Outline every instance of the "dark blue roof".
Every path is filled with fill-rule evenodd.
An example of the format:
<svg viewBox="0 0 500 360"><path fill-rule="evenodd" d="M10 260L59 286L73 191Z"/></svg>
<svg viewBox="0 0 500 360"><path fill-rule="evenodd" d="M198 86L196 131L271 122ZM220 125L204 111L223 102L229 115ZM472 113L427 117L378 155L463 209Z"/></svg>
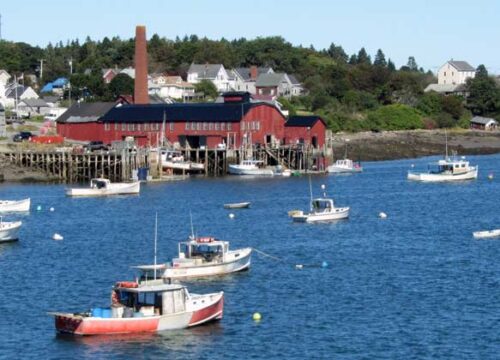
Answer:
<svg viewBox="0 0 500 360"><path fill-rule="evenodd" d="M301 127L313 127L316 122L318 120L322 122L326 127L326 124L323 119L319 116L315 115L312 115L308 116L291 116L285 124L286 127L292 127L290 126Z"/></svg>
<svg viewBox="0 0 500 360"><path fill-rule="evenodd" d="M188 104L177 103L173 104L158 104L140 105L136 104L124 105L113 108L100 119L103 122L162 122L165 112L166 122L196 121L197 122L239 122L244 114L246 114L253 106L260 105L268 105L261 103L210 103Z"/></svg>

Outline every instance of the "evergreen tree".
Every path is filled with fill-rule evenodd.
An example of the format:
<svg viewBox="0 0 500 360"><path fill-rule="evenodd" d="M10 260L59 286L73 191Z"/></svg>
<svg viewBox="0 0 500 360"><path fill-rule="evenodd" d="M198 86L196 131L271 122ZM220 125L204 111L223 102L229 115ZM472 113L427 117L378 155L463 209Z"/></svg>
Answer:
<svg viewBox="0 0 500 360"><path fill-rule="evenodd" d="M327 51L327 54L336 61L342 63L347 63L348 59L348 55L345 52L341 46L337 46L333 43L331 43L331 44Z"/></svg>
<svg viewBox="0 0 500 360"><path fill-rule="evenodd" d="M418 66L414 57L412 56L411 55L408 59L407 65L406 65L409 71L418 71Z"/></svg>
<svg viewBox="0 0 500 360"><path fill-rule="evenodd" d="M487 115L496 112L500 109L500 90L498 89L494 80L488 76L488 73L484 65L479 65L476 71L476 77L472 79L469 78L467 82L467 90L469 93L467 100L467 106L475 115Z"/></svg>
<svg viewBox="0 0 500 360"><path fill-rule="evenodd" d="M357 64L366 64L370 65L371 63L371 59L369 55L367 53L364 47L362 47L359 51L357 55Z"/></svg>
<svg viewBox="0 0 500 360"><path fill-rule="evenodd" d="M381 67L385 67L387 66L387 62L386 61L385 56L381 49L378 49L373 65Z"/></svg>
<svg viewBox="0 0 500 360"><path fill-rule="evenodd" d="M394 63L391 59L388 59L387 67L389 71L392 71L390 72L396 71L396 67Z"/></svg>

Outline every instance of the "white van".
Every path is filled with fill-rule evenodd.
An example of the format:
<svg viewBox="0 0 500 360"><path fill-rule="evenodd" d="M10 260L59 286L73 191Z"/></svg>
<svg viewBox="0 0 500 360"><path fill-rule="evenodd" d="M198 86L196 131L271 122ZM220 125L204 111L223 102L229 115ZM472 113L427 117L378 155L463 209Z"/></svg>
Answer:
<svg viewBox="0 0 500 360"><path fill-rule="evenodd" d="M49 111L49 113L44 116L44 120L47 121L54 121L68 109L66 108L54 108Z"/></svg>

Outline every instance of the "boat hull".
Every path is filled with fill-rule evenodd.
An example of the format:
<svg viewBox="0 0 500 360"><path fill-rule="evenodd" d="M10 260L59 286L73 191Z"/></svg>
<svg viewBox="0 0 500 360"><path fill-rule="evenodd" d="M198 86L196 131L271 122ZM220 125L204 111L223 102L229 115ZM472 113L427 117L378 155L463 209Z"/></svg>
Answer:
<svg viewBox="0 0 500 360"><path fill-rule="evenodd" d="M98 189L92 188L73 188L67 189L66 194L67 196L80 197L104 196L117 195L139 194L140 190L140 183L141 182L137 181L132 183L116 183L107 188Z"/></svg>
<svg viewBox="0 0 500 360"><path fill-rule="evenodd" d="M249 208L251 203L249 202L244 202L242 203L238 203L224 204L224 208L227 209L234 209Z"/></svg>
<svg viewBox="0 0 500 360"><path fill-rule="evenodd" d="M478 173L478 166L466 172L457 174L450 174L446 173L442 174L434 173L420 173L408 172L408 177L407 175L408 180L426 182L442 182L457 181L472 180L477 179Z"/></svg>
<svg viewBox="0 0 500 360"><path fill-rule="evenodd" d="M494 230L473 232L473 237L477 239L486 238L491 238L500 237L500 229L496 229Z"/></svg>
<svg viewBox="0 0 500 360"><path fill-rule="evenodd" d="M119 318L106 318L90 317L72 314L60 313L54 313L56 332L63 333L78 335L106 335L136 333L155 332L180 329L196 326L212 321L221 319L223 315L223 309L224 301L222 292L204 295L195 295L186 306L186 310L171 314L145 317Z"/></svg>
<svg viewBox="0 0 500 360"><path fill-rule="evenodd" d="M302 212L295 212L292 216L293 221L303 223L325 222L339 220L348 218L350 209L348 206L344 208L335 208L332 212L316 213L311 213L305 214Z"/></svg>
<svg viewBox="0 0 500 360"><path fill-rule="evenodd" d="M245 249L230 251L234 260L223 263L215 264L206 264L197 266L175 267L175 265L166 269L162 275L165 278L178 279L199 278L224 275L247 270L251 264L251 256L252 248L243 248Z"/></svg>
<svg viewBox="0 0 500 360"><path fill-rule="evenodd" d="M241 167L240 165L229 165L229 169L228 170L230 174L235 175L249 175L268 176L272 176L274 175L274 171L272 169L254 168Z"/></svg>
<svg viewBox="0 0 500 360"><path fill-rule="evenodd" d="M340 167L332 165L327 167L327 172L330 173L336 174L345 173L359 173L363 171L362 167L358 167L350 168Z"/></svg>
<svg viewBox="0 0 500 360"><path fill-rule="evenodd" d="M15 241L19 239L18 234L20 229L22 225L22 221L17 221L15 222L1 222L0 225L0 242L6 242Z"/></svg>
<svg viewBox="0 0 500 360"><path fill-rule="evenodd" d="M26 198L28 199L18 200L20 201L2 200L0 202L0 212L29 212L30 206L30 198Z"/></svg>

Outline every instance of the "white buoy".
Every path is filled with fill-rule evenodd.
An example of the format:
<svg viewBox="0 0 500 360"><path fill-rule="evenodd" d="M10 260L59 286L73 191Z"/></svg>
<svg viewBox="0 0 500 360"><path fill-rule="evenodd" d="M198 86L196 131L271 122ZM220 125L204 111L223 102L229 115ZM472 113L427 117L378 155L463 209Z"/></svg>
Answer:
<svg viewBox="0 0 500 360"><path fill-rule="evenodd" d="M55 211L54 207L52 207L49 209L51 212Z"/></svg>
<svg viewBox="0 0 500 360"><path fill-rule="evenodd" d="M303 267L303 265L302 264L299 264L295 265L295 268L298 269L302 269Z"/></svg>
<svg viewBox="0 0 500 360"><path fill-rule="evenodd" d="M230 219L232 219L236 216L232 213L230 213L229 216Z"/></svg>
<svg viewBox="0 0 500 360"><path fill-rule="evenodd" d="M380 212L379 214L379 218L383 219L387 218L387 214L383 212Z"/></svg>
<svg viewBox="0 0 500 360"><path fill-rule="evenodd" d="M326 187L325 184L322 184L321 187L322 190L325 190Z"/></svg>
<svg viewBox="0 0 500 360"><path fill-rule="evenodd" d="M413 164L410 165L412 169L413 168L416 166Z"/></svg>
<svg viewBox="0 0 500 360"><path fill-rule="evenodd" d="M262 318L261 314L259 312L255 312L252 316L252 319L257 322L261 320Z"/></svg>
<svg viewBox="0 0 500 360"><path fill-rule="evenodd" d="M36 208L37 211L41 211L42 210L42 206L40 205L39 204Z"/></svg>
<svg viewBox="0 0 500 360"><path fill-rule="evenodd" d="M57 241L62 240L63 240L63 236L57 233L54 233L53 238L52 236L53 240L59 240Z"/></svg>
<svg viewBox="0 0 500 360"><path fill-rule="evenodd" d="M494 176L493 173L491 173L488 175L488 179L490 180L493 180Z"/></svg>

